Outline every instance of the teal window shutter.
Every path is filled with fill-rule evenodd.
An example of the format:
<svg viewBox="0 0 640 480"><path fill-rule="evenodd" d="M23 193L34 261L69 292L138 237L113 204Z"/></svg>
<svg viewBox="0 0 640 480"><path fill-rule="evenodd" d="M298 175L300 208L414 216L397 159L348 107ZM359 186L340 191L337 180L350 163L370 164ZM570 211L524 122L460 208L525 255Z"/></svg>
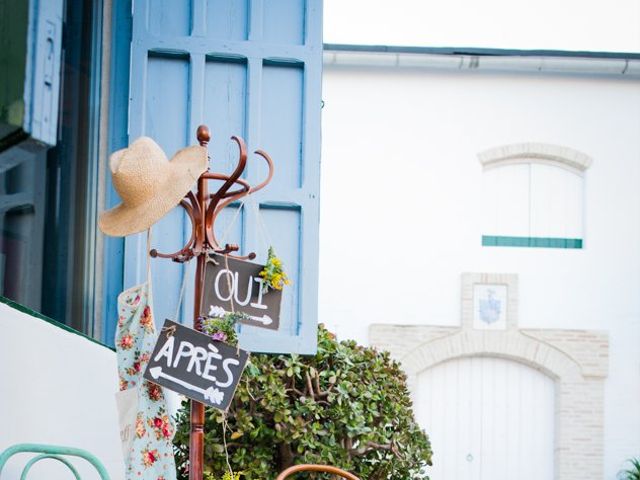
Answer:
<svg viewBox="0 0 640 480"><path fill-rule="evenodd" d="M190 1L138 0L133 3L131 46L131 76L128 124L130 141L144 134L154 138L170 156L178 149L194 142L197 125L204 123L211 128L212 140L209 146L212 171L231 172L237 158L237 147L228 139L233 134L246 138L249 150L264 149L272 156L276 169L273 181L238 211L239 205L231 205L218 221L217 232L220 239L227 231L226 242L240 244L244 253L255 251L260 262L266 260L267 247L273 244L294 284L284 291L280 329L276 332L244 326L240 334L241 346L254 352L291 352L310 354L316 350L318 258L321 83L322 53L322 2L318 0L194 0ZM182 279L187 279L181 322L192 323L193 265L181 265L158 259L152 261L155 314L158 321L175 316ZM180 249L190 233L189 221L180 209L175 209L154 227L153 246L164 253ZM125 288L144 281L146 256L144 234L125 239L123 283ZM250 158L245 177L251 184L259 183L267 173L263 162L259 157Z"/></svg>

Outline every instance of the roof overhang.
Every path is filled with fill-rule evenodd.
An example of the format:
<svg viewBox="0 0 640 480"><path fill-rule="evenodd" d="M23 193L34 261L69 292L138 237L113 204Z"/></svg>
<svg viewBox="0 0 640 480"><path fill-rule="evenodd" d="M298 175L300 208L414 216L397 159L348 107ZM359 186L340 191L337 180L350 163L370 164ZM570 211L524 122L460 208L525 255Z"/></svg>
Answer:
<svg viewBox="0 0 640 480"><path fill-rule="evenodd" d="M616 76L640 79L640 55L628 53L588 52L576 52L541 50L503 50L460 48L399 47L387 46L346 45L324 44L324 65L330 67L371 67L394 68L420 68L445 70L503 72L544 73L597 76Z"/></svg>

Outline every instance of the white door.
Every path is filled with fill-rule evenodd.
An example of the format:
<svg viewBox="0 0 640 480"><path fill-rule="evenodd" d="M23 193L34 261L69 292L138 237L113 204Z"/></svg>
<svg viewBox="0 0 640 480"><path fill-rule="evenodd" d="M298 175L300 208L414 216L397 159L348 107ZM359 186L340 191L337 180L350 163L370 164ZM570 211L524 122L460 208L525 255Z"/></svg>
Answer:
<svg viewBox="0 0 640 480"><path fill-rule="evenodd" d="M434 455L430 474L431 480L553 480L554 430L554 381L539 371L519 363L499 358L473 357L453 360L436 366L419 375L415 409L418 421L430 436Z"/></svg>

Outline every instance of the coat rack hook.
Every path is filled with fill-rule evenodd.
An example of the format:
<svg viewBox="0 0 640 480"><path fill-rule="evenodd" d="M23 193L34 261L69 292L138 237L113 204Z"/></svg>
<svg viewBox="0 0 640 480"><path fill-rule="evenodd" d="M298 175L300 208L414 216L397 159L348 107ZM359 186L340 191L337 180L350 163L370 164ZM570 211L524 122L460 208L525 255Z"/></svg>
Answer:
<svg viewBox="0 0 640 480"><path fill-rule="evenodd" d="M180 204L185 210L189 217L192 227L192 233L190 238L182 249L173 253L161 253L155 249L149 252L153 258L168 258L176 262L182 263L190 260L195 257L212 253L226 254L239 259L255 259L256 255L252 252L244 256L234 255L240 248L236 245L220 245L215 235L214 228L215 221L218 215L225 207L250 193L254 193L265 187L272 179L274 168L273 161L267 153L261 150L254 152L267 163L268 171L267 177L260 183L252 187L246 180L240 178L247 164L247 149L244 140L236 135L230 138L236 142L239 150L238 164L231 174L212 173L208 171L202 174L197 183L198 191L188 193ZM202 147L207 147L211 139L211 133L209 127L201 124L197 129L196 136L199 143ZM224 182L215 192L210 194L208 190L208 183L210 179Z"/></svg>

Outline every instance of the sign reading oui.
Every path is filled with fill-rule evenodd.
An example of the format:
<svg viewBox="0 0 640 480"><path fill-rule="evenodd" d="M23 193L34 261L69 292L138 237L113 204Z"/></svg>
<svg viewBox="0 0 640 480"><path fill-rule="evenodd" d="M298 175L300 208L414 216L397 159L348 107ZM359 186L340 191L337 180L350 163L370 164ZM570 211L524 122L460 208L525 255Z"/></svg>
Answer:
<svg viewBox="0 0 640 480"><path fill-rule="evenodd" d="M182 394L192 399L209 405L221 410L226 411L233 397L242 373L248 359L248 352L218 341L214 341L210 336L166 319L144 375L147 380Z"/></svg>
<svg viewBox="0 0 640 480"><path fill-rule="evenodd" d="M219 313L231 311L233 306L233 311L245 313L247 317L239 322L246 324L268 329L277 330L279 326L280 309L282 297L282 291L270 289L265 294L263 280L259 275L265 266L259 264L230 258L219 255L212 255L206 266L203 297L201 314L205 316L214 312Z"/></svg>

